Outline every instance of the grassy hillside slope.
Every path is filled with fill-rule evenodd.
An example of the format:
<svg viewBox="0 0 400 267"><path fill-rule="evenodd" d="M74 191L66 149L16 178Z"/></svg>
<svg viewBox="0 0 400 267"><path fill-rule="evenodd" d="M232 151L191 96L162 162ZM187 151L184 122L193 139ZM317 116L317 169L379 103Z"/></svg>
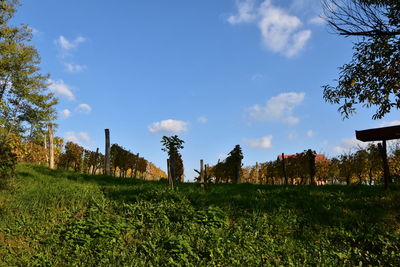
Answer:
<svg viewBox="0 0 400 267"><path fill-rule="evenodd" d="M197 184L183 184L171 191L165 183L77 174L65 171L55 171L39 166L20 165L8 191L0 191L0 265L15 265L24 266L41 265L150 266L181 265L214 266L305 265L356 265L363 264L400 266L400 188L395 188L385 193L381 188L358 186L351 187L341 186L314 187L308 186L266 186L245 184L237 185L213 185L202 193Z"/></svg>

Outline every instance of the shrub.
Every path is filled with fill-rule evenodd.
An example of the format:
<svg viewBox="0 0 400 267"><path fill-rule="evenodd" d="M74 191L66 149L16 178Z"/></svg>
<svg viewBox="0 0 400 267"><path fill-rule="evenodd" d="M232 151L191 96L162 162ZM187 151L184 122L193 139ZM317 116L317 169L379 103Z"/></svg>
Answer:
<svg viewBox="0 0 400 267"><path fill-rule="evenodd" d="M6 186L7 180L13 176L16 163L17 163L17 157L15 153L13 151L12 146L8 137L6 133L3 129L0 129L0 188L2 188Z"/></svg>

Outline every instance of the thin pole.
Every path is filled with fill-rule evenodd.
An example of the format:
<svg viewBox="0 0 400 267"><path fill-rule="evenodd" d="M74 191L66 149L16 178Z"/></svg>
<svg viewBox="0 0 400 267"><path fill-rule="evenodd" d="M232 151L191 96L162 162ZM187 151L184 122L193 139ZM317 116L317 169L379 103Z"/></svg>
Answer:
<svg viewBox="0 0 400 267"><path fill-rule="evenodd" d="M110 133L109 129L105 129L105 174L108 176L110 176Z"/></svg>
<svg viewBox="0 0 400 267"><path fill-rule="evenodd" d="M48 126L49 142L49 165L50 169L54 169L54 128L53 124L49 124Z"/></svg>

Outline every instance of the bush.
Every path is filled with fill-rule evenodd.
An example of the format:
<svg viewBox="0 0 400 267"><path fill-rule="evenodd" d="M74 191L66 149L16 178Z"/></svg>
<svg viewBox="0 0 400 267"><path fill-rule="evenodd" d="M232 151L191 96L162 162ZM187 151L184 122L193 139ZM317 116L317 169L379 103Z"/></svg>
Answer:
<svg viewBox="0 0 400 267"><path fill-rule="evenodd" d="M17 162L17 157L15 153L13 151L11 144L6 132L2 129L0 129L0 188L2 188L6 186L7 180L13 176L15 167Z"/></svg>

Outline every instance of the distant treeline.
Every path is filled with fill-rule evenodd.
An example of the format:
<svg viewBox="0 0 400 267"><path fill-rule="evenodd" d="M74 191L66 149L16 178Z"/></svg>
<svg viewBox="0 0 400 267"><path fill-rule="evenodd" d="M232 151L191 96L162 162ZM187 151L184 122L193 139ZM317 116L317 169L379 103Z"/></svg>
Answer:
<svg viewBox="0 0 400 267"><path fill-rule="evenodd" d="M251 166L241 167L239 181L242 183L267 184L315 184L319 185L332 184L365 184L374 185L383 183L383 165L381 156L377 144L371 144L364 148L359 148L351 152L344 153L336 157L328 159L324 155L315 153L315 151L308 150L292 155L280 155L276 160L259 163ZM231 154L227 159L205 169L208 182L215 183L221 183L236 182L235 174L233 169ZM392 182L400 183L400 143L396 143L392 148L388 158Z"/></svg>

